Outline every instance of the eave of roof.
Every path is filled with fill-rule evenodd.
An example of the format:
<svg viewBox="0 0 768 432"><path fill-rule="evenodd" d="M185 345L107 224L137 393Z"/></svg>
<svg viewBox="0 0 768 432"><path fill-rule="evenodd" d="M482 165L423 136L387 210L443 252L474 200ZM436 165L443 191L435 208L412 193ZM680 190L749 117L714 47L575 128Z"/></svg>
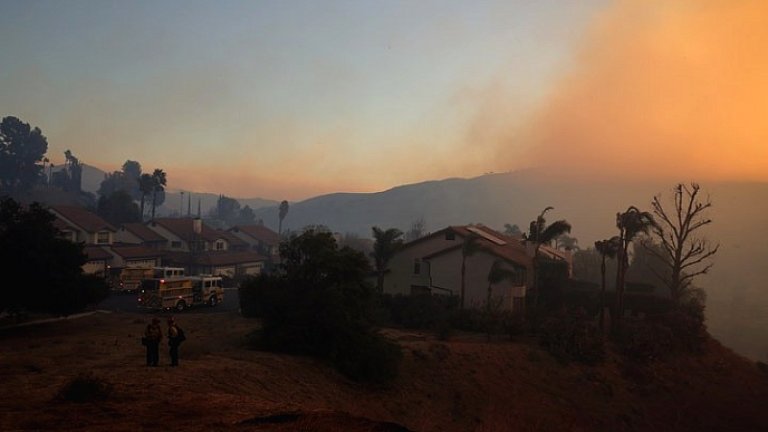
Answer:
<svg viewBox="0 0 768 432"><path fill-rule="evenodd" d="M97 215L83 208L75 206L59 205L54 205L49 207L58 217L66 219L78 228L88 233L96 233L105 230L115 232L116 230L112 225Z"/></svg>

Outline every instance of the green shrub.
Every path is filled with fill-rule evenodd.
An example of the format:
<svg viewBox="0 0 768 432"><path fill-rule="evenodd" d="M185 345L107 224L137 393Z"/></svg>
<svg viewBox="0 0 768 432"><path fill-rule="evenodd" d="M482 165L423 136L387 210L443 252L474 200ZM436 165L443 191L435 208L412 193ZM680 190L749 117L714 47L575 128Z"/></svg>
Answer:
<svg viewBox="0 0 768 432"><path fill-rule="evenodd" d="M64 385L59 393L59 398L66 401L80 403L84 402L101 401L107 399L113 389L113 385L104 379L96 376L90 373L82 373Z"/></svg>

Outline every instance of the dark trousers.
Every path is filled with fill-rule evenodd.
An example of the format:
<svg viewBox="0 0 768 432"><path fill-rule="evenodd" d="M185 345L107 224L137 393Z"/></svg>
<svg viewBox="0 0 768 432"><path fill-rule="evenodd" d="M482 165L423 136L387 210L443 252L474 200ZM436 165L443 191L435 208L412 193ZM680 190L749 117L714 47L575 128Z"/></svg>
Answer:
<svg viewBox="0 0 768 432"><path fill-rule="evenodd" d="M148 340L146 347L146 359L147 365L157 366L159 361L159 341Z"/></svg>
<svg viewBox="0 0 768 432"><path fill-rule="evenodd" d="M175 344L171 343L170 345L170 349L171 365L174 366L178 366L178 344Z"/></svg>

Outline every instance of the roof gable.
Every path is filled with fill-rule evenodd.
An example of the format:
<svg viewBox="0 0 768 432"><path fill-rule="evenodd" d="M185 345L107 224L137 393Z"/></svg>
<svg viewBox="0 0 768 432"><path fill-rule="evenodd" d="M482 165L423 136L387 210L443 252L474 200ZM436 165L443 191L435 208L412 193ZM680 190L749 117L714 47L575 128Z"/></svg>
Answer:
<svg viewBox="0 0 768 432"><path fill-rule="evenodd" d="M447 232L451 232L464 239L472 235L477 235L478 241L484 250L490 254L511 263L527 267L532 264L532 258L528 255L524 243L518 239L502 234L483 225L473 225L471 226L450 226L427 237L432 238L436 235L443 235ZM446 247L424 256L424 260L462 249L463 241L458 241L456 244L446 245ZM415 242L411 242L406 245L414 243Z"/></svg>
<svg viewBox="0 0 768 432"><path fill-rule="evenodd" d="M126 223L121 226L121 230L122 229L129 232L144 242L166 242L167 240L162 236L158 233L141 223Z"/></svg>
<svg viewBox="0 0 768 432"><path fill-rule="evenodd" d="M75 227L80 229L85 232L93 234L105 230L115 232L116 230L112 225L97 215L81 207L61 205L54 205L49 208L57 217L67 224L71 224Z"/></svg>
<svg viewBox="0 0 768 432"><path fill-rule="evenodd" d="M195 235L194 230L195 218L159 218L145 223L149 226L153 224L159 225L184 241L202 240L209 241L214 241L223 238L218 231L213 229L201 222L201 231L199 235Z"/></svg>
<svg viewBox="0 0 768 432"><path fill-rule="evenodd" d="M262 225L239 225L229 229L228 231L241 232L249 236L266 244L275 245L279 244L281 240L279 234Z"/></svg>

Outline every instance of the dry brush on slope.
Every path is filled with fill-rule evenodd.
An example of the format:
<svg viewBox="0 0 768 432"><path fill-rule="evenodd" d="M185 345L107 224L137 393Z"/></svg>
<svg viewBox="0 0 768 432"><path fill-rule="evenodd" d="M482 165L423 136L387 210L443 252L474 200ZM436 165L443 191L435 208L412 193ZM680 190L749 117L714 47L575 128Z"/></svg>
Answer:
<svg viewBox="0 0 768 432"><path fill-rule="evenodd" d="M103 314L35 326L0 330L0 381L5 389L0 395L0 430L86 430L105 431L166 430L209 431L299 430L530 431L559 430L763 430L768 423L768 374L711 340L704 355L680 355L662 362L639 364L611 354L602 366L562 365L535 345L525 341L487 341L485 335L458 334L451 342L439 342L428 334L384 330L403 347L404 355L400 378L386 386L356 385L328 366L311 359L250 350L246 348L246 339L258 322L230 313L184 315L178 318L189 338L181 348L181 367L146 368L139 336L151 316L143 313ZM112 385L106 400L78 403L60 399L61 389L83 372ZM167 349L162 349L160 363L167 362Z"/></svg>

